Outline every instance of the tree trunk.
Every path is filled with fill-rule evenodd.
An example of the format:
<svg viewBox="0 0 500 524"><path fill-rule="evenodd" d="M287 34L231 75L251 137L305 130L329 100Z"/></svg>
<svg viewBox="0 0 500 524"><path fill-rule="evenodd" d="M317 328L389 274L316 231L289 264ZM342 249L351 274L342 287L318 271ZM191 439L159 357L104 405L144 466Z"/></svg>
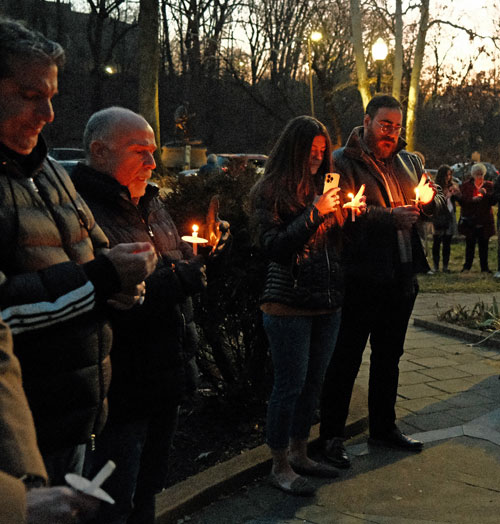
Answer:
<svg viewBox="0 0 500 524"><path fill-rule="evenodd" d="M361 12L359 0L350 0L351 12L351 20L353 44L356 66L358 85L358 89L362 98L363 108L365 109L371 97L364 53L362 34L362 25Z"/></svg>
<svg viewBox="0 0 500 524"><path fill-rule="evenodd" d="M157 0L140 0L138 53L139 59L139 111L150 124L154 131L158 148L155 154L155 159L157 166L156 170L161 176L163 173L163 165L161 159L161 147L159 117L158 81L159 71L159 6Z"/></svg>
<svg viewBox="0 0 500 524"><path fill-rule="evenodd" d="M417 110L420 84L420 77L422 66L429 20L429 0L422 0L421 7L421 14L414 59L411 76L408 97L407 115L406 124L406 137L408 150L413 151L415 147L416 114Z"/></svg>
<svg viewBox="0 0 500 524"><path fill-rule="evenodd" d="M403 28L402 5L402 0L396 0L395 27L395 48L394 52L393 75L392 93L393 97L399 100L401 95L401 87L403 72Z"/></svg>

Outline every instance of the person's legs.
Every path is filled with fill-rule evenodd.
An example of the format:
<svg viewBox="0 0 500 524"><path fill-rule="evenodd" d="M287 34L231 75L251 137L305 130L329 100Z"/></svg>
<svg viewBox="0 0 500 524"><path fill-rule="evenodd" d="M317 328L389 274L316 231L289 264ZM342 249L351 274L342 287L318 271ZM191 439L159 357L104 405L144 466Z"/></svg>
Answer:
<svg viewBox="0 0 500 524"><path fill-rule="evenodd" d="M381 292L381 299L370 337L371 349L370 377L369 382L369 423L370 435L375 438L390 433L395 427L395 410L399 373L399 361L404 349L404 344L407 328L418 290L416 280L399 285L395 285Z"/></svg>
<svg viewBox="0 0 500 524"><path fill-rule="evenodd" d="M440 249L442 236L434 233L433 238L432 252L433 262L433 269L437 272L439 268L440 254Z"/></svg>
<svg viewBox="0 0 500 524"><path fill-rule="evenodd" d="M164 489L168 470L168 462L175 432L177 428L179 406L175 404L167 404L162 411L152 416L148 428L147 436L141 456L141 460L133 502L133 510L126 524L155 524L155 496Z"/></svg>
<svg viewBox="0 0 500 524"><path fill-rule="evenodd" d="M482 231L478 231L478 245L480 264L480 268L482 272L489 272L488 251L489 237L485 237Z"/></svg>
<svg viewBox="0 0 500 524"><path fill-rule="evenodd" d="M443 249L443 271L446 272L448 271L449 259L450 259L451 249L452 235L443 235L442 239Z"/></svg>
<svg viewBox="0 0 500 524"><path fill-rule="evenodd" d="M466 247L465 252L465 262L462 270L470 270L472 266L474 258L475 247L476 241L476 234L474 230L466 235L465 240Z"/></svg>
<svg viewBox="0 0 500 524"><path fill-rule="evenodd" d="M116 469L103 485L103 489L115 500L115 504L102 504L96 518L92 520L92 524L125 524L132 511L134 494L141 461L141 456L147 433L148 419L130 422L116 422L109 419L103 431L96 440L95 451L87 451L85 467L85 477L92 478L109 459L113 460L116 465Z"/></svg>
<svg viewBox="0 0 500 524"><path fill-rule="evenodd" d="M373 308L371 296L367 291L367 287L348 285L346 291L337 343L325 376L321 397L320 437L323 442L335 438L343 439L346 420L348 415L353 386L359 369L371 326L371 317Z"/></svg>
<svg viewBox="0 0 500 524"><path fill-rule="evenodd" d="M302 391L306 379L309 357L309 350L311 334L312 317L292 316L278 316L263 314L263 323L269 342L274 372L274 383L267 410L266 437L273 458L272 475L283 489L290 489L299 477L292 469L288 461L288 453L289 441L295 410L296 403Z"/></svg>
<svg viewBox="0 0 500 524"><path fill-rule="evenodd" d="M295 410L295 406L306 380L309 357L309 349L312 317L290 316L277 316L264 314L263 323L269 341L274 373L274 383L268 406L266 431L267 435L267 442L271 449L288 449L291 428Z"/></svg>
<svg viewBox="0 0 500 524"><path fill-rule="evenodd" d="M312 317L312 326L307 374L306 380L300 396L297 400L290 435L293 439L302 440L307 440L315 411L318 405L325 374L334 351L340 324L341 315L340 311L333 314Z"/></svg>

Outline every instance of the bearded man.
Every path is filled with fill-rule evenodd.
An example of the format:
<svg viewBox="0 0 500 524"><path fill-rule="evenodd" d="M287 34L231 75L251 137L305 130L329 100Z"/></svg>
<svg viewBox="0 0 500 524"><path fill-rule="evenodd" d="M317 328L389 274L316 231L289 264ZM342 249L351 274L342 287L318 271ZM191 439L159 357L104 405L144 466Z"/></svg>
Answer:
<svg viewBox="0 0 500 524"><path fill-rule="evenodd" d="M402 138L402 107L393 96L380 95L373 98L367 106L362 126L353 129L345 147L333 152L335 171L341 174L340 185L344 195L357 192L364 183L367 208L367 212L355 220L346 222L343 261L346 279L346 291L340 330L335 350L325 378L321 407L321 422L320 431L323 453L337 467L348 468L351 463L344 446L345 428L353 386L362 360L362 354L370 336L371 356L369 391L369 444L419 451L423 448L422 443L402 434L395 424L395 408L399 371L399 361L403 353L407 326L418 291L416 273L425 272L429 269L415 225L422 214L431 215L439 206L444 205L444 199L438 187L424 178L417 203L415 189L423 175L423 167L419 157L404 150L406 143Z"/></svg>

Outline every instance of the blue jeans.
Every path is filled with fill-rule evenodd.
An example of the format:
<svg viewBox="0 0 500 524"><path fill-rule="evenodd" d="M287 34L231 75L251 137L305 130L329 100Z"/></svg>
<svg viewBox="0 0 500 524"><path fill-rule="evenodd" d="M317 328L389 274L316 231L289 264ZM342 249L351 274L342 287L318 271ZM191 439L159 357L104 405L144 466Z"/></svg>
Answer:
<svg viewBox="0 0 500 524"><path fill-rule="evenodd" d="M317 406L325 373L334 350L340 323L340 311L334 313L315 316L283 316L263 315L263 324L269 341L274 370L274 384L267 410L267 442L271 449L279 450L288 448L290 438L303 440L308 438L314 413Z"/></svg>

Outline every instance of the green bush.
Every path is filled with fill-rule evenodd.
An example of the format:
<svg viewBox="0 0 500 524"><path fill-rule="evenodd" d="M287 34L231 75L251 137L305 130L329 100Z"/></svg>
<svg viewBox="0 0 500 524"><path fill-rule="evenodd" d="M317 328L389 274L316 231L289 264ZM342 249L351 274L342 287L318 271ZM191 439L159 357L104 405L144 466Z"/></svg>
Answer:
<svg viewBox="0 0 500 524"><path fill-rule="evenodd" d="M196 320L200 334L200 345L199 366L204 376L219 392L223 393L231 400L248 404L253 401L263 402L268 396L271 379L267 340L262 325L259 298L264 280L266 265L264 259L252 244L249 232L248 199L249 191L259 176L253 166L245 167L238 163L232 163L224 174L206 177L195 176L178 179L174 182L164 200L181 234L190 234L193 223L200 224L200 237L203 233L203 226L212 195L218 195L220 205L219 216L230 223L232 237L228 247L218 256L207 262L208 285L206 290L196 301ZM199 248L200 254L208 249Z"/></svg>

